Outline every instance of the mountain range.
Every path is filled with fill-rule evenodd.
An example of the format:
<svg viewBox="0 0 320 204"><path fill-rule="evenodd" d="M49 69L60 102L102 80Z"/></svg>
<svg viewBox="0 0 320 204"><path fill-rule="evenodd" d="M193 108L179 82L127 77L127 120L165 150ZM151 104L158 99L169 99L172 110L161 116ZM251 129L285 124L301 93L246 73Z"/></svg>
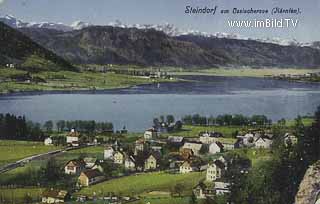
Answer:
<svg viewBox="0 0 320 204"><path fill-rule="evenodd" d="M106 24L106 26L125 28L151 29L155 29L155 30L163 32L170 36L193 35L197 36L212 37L233 39L246 40L255 40L261 42L277 44L282 45L309 46L313 46L313 42L307 43L303 43L296 40L295 39L289 40L277 38L268 38L260 39L258 38L254 39L243 37L238 34L221 32L211 33L203 32L193 29L185 30L178 28L172 24L167 23L161 24L125 24L118 20ZM93 24L81 21L74 21L71 25L67 25L62 23L42 22L38 23L39 22L33 22L29 23L18 19L11 15L0 16L0 21L5 23L10 26L14 28L44 28L57 30L67 32L65 31L79 30L90 26L94 26ZM318 41L314 43L319 43Z"/></svg>
<svg viewBox="0 0 320 204"><path fill-rule="evenodd" d="M191 67L196 68L203 67L207 68L220 67L275 67L306 68L315 68L320 66L320 56L319 43L314 43L313 46L303 46L296 42L285 46L278 43L270 43L266 41L247 39L241 38L236 35L231 35L222 33L213 35L195 31L189 32L182 32L177 28L169 24L161 25L136 25L127 26L118 21L106 26L97 26L79 21L72 24L72 26L64 26L63 24L41 23L25 23L16 19L11 16L6 16L4 20L6 24L16 28L37 43L47 49L55 53L61 57L75 64L133 64L145 66L175 66L189 68Z"/></svg>

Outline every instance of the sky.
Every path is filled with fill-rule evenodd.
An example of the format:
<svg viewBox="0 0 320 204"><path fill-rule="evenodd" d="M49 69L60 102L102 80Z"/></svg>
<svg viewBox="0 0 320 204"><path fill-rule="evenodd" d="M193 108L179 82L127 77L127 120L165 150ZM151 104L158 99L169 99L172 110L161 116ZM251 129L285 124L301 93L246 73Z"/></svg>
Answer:
<svg viewBox="0 0 320 204"><path fill-rule="evenodd" d="M116 20L120 21L127 24L159 24L168 23L173 24L177 27L185 30L190 29L211 33L222 32L239 34L244 37L257 38L277 38L290 40L293 39L303 42L320 41L320 0L310 0L306 1L298 0L0 0L0 15L10 14L21 20L28 22L61 22L66 24L70 24L75 21L79 20L99 25L105 25ZM228 24L228 20L264 20L267 18L272 19L291 18L298 21L297 28L231 28ZM280 14L276 15L266 14L220 14L220 9L228 9L232 11L233 8L260 9L268 9L269 13L274 7L301 9L301 14ZM209 14L198 14L190 15L185 13L186 6L198 7L202 7L206 6L210 8L217 6L217 12L215 15Z"/></svg>

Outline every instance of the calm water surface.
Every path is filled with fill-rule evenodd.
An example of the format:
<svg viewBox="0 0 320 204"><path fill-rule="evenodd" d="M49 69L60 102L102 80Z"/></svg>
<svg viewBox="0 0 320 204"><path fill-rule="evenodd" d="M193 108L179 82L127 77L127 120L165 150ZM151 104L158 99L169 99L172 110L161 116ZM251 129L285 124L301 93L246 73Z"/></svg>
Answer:
<svg viewBox="0 0 320 204"><path fill-rule="evenodd" d="M113 122L116 128L120 128L124 125L131 131L141 131L150 126L153 118L161 115L172 114L177 118L181 117L187 114L192 114L197 113L209 116L228 113L233 114L239 113L244 115L261 114L265 114L274 121L283 118L291 119L299 115L305 115L312 114L317 106L320 105L320 84L302 83L297 83L266 79L239 77L230 77L195 76L183 78L196 80L192 82L187 82L156 84L137 86L126 89L120 89L91 93L93 92L71 93L35 93L28 95L8 95L0 97L0 113L12 113L20 115L24 115L29 119L39 122L43 122L47 120L86 120L109 121Z"/></svg>

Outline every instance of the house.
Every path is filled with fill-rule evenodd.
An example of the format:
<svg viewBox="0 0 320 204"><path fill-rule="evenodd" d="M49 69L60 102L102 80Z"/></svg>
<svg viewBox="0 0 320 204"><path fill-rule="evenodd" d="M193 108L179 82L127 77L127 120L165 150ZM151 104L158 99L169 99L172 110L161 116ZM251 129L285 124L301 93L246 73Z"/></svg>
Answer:
<svg viewBox="0 0 320 204"><path fill-rule="evenodd" d="M202 143L196 142L185 142L182 148L189 149L191 149L193 151L194 155L200 155L200 151L202 148Z"/></svg>
<svg viewBox="0 0 320 204"><path fill-rule="evenodd" d="M158 137L158 133L156 129L155 128L151 128L147 130L144 132L144 139L146 140L150 140Z"/></svg>
<svg viewBox="0 0 320 204"><path fill-rule="evenodd" d="M132 171L136 170L136 163L135 159L132 155L130 156L126 156L124 163L126 169Z"/></svg>
<svg viewBox="0 0 320 204"><path fill-rule="evenodd" d="M67 144L71 145L72 146L79 146L79 141L80 133L75 130L76 129L71 129L70 133L67 136Z"/></svg>
<svg viewBox="0 0 320 204"><path fill-rule="evenodd" d="M179 172L183 174L185 173L189 173L195 171L199 171L200 168L199 165L198 166L195 162L189 161L184 161L180 167L179 168Z"/></svg>
<svg viewBox="0 0 320 204"><path fill-rule="evenodd" d="M220 181L216 181L215 183L214 181L214 186L215 194L218 195L222 195L230 193L230 183L228 183Z"/></svg>
<svg viewBox="0 0 320 204"><path fill-rule="evenodd" d="M222 144L223 143L218 142L214 142L210 144L209 147L209 152L210 154L214 154L219 153L223 151L224 147Z"/></svg>
<svg viewBox="0 0 320 204"><path fill-rule="evenodd" d="M254 135L250 133L248 133L243 136L237 136L237 137L242 139L243 144L246 146L252 144L254 141Z"/></svg>
<svg viewBox="0 0 320 204"><path fill-rule="evenodd" d="M171 152L170 154L169 152L168 159L167 157L169 164L169 169L176 169L180 168L180 167L185 160L181 155L180 153L175 152Z"/></svg>
<svg viewBox="0 0 320 204"><path fill-rule="evenodd" d="M77 159L79 160L70 160L65 166L64 171L65 169L65 174L74 174L79 175L81 171L83 171L85 168L85 162L81 159Z"/></svg>
<svg viewBox="0 0 320 204"><path fill-rule="evenodd" d="M223 136L222 133L216 132L211 132L205 131L207 132L200 132L199 134L199 138L200 142L202 142L204 144L210 144L216 141L217 141L218 136L219 137L222 137Z"/></svg>
<svg viewBox="0 0 320 204"><path fill-rule="evenodd" d="M59 190L51 188L46 190L42 193L42 200L41 198L42 203L64 203L67 199L69 196L68 192L63 190Z"/></svg>
<svg viewBox="0 0 320 204"><path fill-rule="evenodd" d="M151 170L157 169L159 166L160 158L160 154L159 154L155 152L154 152L150 154L147 158L144 163L144 168L146 171Z"/></svg>
<svg viewBox="0 0 320 204"><path fill-rule="evenodd" d="M113 147L111 146L107 146L104 150L104 159L107 159L105 160L109 159L113 159L113 156L115 151Z"/></svg>
<svg viewBox="0 0 320 204"><path fill-rule="evenodd" d="M236 147L236 141L223 141L225 142L221 142L223 146L223 150L227 151L232 150L234 150Z"/></svg>
<svg viewBox="0 0 320 204"><path fill-rule="evenodd" d="M89 186L91 185L102 181L105 180L105 177L99 170L95 169L88 169L90 170L83 171L80 175L78 179L79 184L82 186Z"/></svg>
<svg viewBox="0 0 320 204"><path fill-rule="evenodd" d="M194 187L193 192L194 196L198 199L203 199L210 198L214 197L215 193L214 187L213 183L206 183L206 184L202 182L201 182L196 186Z"/></svg>
<svg viewBox="0 0 320 204"><path fill-rule="evenodd" d="M138 155L138 152L143 152L145 148L145 141L142 139L138 139L140 140L136 140L135 143L134 155Z"/></svg>
<svg viewBox="0 0 320 204"><path fill-rule="evenodd" d="M185 148L181 148L180 150L180 154L183 159L186 160L190 159L193 155L194 157L194 154L192 150L193 149Z"/></svg>
<svg viewBox="0 0 320 204"><path fill-rule="evenodd" d="M152 146L150 147L151 151L156 152L158 152L160 155L162 152L162 146Z"/></svg>
<svg viewBox="0 0 320 204"><path fill-rule="evenodd" d="M206 181L211 182L216 180L222 177L225 171L225 166L223 162L219 160L215 160L214 162L210 162L208 165L206 173Z"/></svg>
<svg viewBox="0 0 320 204"><path fill-rule="evenodd" d="M256 148L266 148L264 149L270 148L273 141L267 138L259 137L260 138L256 139L254 143Z"/></svg>
<svg viewBox="0 0 320 204"><path fill-rule="evenodd" d="M49 137L44 140L44 145L53 145L53 141L51 137Z"/></svg>
<svg viewBox="0 0 320 204"><path fill-rule="evenodd" d="M181 147L183 145L184 141L184 137L176 136L169 136L167 139L167 143L170 145L177 147Z"/></svg>
<svg viewBox="0 0 320 204"><path fill-rule="evenodd" d="M125 157L124 153L120 151L116 151L113 156L113 160L115 164L123 164L124 162Z"/></svg>
<svg viewBox="0 0 320 204"><path fill-rule="evenodd" d="M95 158L89 157L87 157L83 159L85 163L85 167L88 168L92 168L96 165L97 159Z"/></svg>
<svg viewBox="0 0 320 204"><path fill-rule="evenodd" d="M298 139L295 135L288 133L287 132L284 136L284 142L285 146L294 145L298 143Z"/></svg>

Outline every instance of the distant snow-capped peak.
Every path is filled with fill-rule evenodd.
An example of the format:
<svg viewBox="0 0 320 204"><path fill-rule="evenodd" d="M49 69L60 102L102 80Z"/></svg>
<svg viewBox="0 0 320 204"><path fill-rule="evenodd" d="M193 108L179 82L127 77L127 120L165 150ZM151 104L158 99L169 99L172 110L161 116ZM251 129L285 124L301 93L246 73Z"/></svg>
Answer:
<svg viewBox="0 0 320 204"><path fill-rule="evenodd" d="M80 21L76 21L74 22L69 26L74 30L80 30L84 28L88 27L92 24L86 22Z"/></svg>
<svg viewBox="0 0 320 204"><path fill-rule="evenodd" d="M295 39L291 40L286 40L278 38L273 38L255 39L243 37L238 34L230 33L219 32L213 33L202 32L197 30L191 29L186 29L184 30L176 27L172 24L168 23L158 24L127 24L123 23L119 20L106 24L106 25L114 27L126 28L149 29L154 29L158 31L161 31L172 37L184 35L190 35L208 37L225 38L229 39L248 40L253 40L261 42L277 44L282 45L306 46L310 46L314 47L313 44L315 43L301 43ZM35 22L24 22L16 18L12 15L6 15L4 16L0 16L0 21L14 28L21 28L25 27L34 28L43 28L59 30L65 32L75 30L80 30L87 27L92 26L92 24L86 22L80 21L75 21L70 25L66 25L62 23L42 22L39 23ZM316 47L319 47L318 43Z"/></svg>

